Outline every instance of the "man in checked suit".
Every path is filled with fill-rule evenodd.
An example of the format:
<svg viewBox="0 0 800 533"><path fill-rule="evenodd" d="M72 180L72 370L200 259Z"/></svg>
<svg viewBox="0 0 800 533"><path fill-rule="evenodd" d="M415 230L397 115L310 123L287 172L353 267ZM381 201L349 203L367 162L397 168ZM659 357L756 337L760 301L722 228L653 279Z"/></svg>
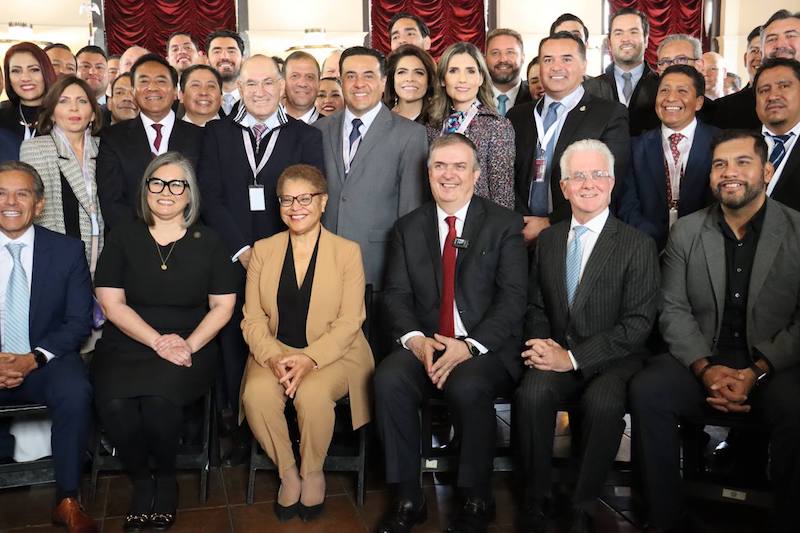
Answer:
<svg viewBox="0 0 800 533"><path fill-rule="evenodd" d="M563 221L540 233L530 271L528 306L525 328L526 347L522 357L528 367L516 395L521 452L527 481L524 532L542 533L546 530L555 421L558 405L564 401L577 402L580 407L580 471L572 498L573 512L571 533L592 531L591 510L616 455L625 424L627 380L642 366L644 346L655 320L658 288L658 261L654 240L617 220L608 211L614 179L614 159L609 149L598 140L582 140L569 145L561 159L560 187L572 208L572 219Z"/></svg>
<svg viewBox="0 0 800 533"><path fill-rule="evenodd" d="M551 224L570 218L570 204L565 199L560 189L560 171L558 163L565 149L576 140L591 138L603 141L615 156L614 176L624 176L629 155L630 141L627 112L624 105L595 97L585 92L582 85L586 68L586 50L583 41L568 32L559 32L542 40L539 46L539 55L541 67L541 80L545 90L545 97L539 102L517 105L508 112L507 117L514 127L516 152L514 167L517 211L525 216L524 238L527 243L533 242L542 230Z"/></svg>
<svg viewBox="0 0 800 533"><path fill-rule="evenodd" d="M493 511L490 483L495 429L494 398L513 389L523 368L519 355L526 294L527 257L521 234L522 217L474 194L474 186L480 172L475 144L459 133L438 137L431 145L428 165L430 185L434 199L399 220L392 233L384 293L387 316L392 338L400 345L377 367L374 383L378 430L384 445L387 481L397 486L396 500L377 530L382 533L404 533L427 518L427 507L420 485L420 424L417 410L431 395L443 394L453 414L456 431L460 436L458 485L466 498L447 532L485 532Z"/></svg>

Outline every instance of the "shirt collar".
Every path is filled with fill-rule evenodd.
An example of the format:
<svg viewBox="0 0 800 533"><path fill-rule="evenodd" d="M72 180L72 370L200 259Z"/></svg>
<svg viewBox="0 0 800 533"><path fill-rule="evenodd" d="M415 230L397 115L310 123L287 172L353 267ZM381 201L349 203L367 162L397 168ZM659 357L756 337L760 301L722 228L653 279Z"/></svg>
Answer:
<svg viewBox="0 0 800 533"><path fill-rule="evenodd" d="M5 247L5 245L11 242L24 244L26 248L32 247L34 242L35 230L34 225L31 225L21 236L16 239L12 239L7 236L4 233L0 232L0 247Z"/></svg>
<svg viewBox="0 0 800 533"><path fill-rule="evenodd" d="M175 119L175 115L174 111L170 110L168 114L161 120L157 122L159 124L163 125L165 128L170 129L174 126ZM143 124L144 124L146 130L152 126L156 122L149 118L144 113L140 113L139 115Z"/></svg>
<svg viewBox="0 0 800 533"><path fill-rule="evenodd" d="M748 221L745 225L746 227L746 235L751 233L756 236L760 235L761 230L764 222L768 201L766 199L761 207ZM718 204L717 208L718 222L723 234L735 240L740 240L735 235L725 220L721 205Z"/></svg>
<svg viewBox="0 0 800 533"><path fill-rule="evenodd" d="M238 102L241 98L240 93L238 87L237 88L230 92L224 92L223 90L223 99L225 95L231 95L233 98L234 104L237 100Z"/></svg>
<svg viewBox="0 0 800 533"><path fill-rule="evenodd" d="M517 82L509 91L505 92L500 91L494 84L491 84L494 99L497 100L498 95L504 94L508 97L510 105L517 101L516 100L520 89L520 83L518 79Z"/></svg>
<svg viewBox="0 0 800 533"><path fill-rule="evenodd" d="M344 117L344 123L345 127L351 127L352 121L353 119L358 118L362 121L364 129L362 130L362 135L366 132L374 121L381 109L383 104L379 102L376 106L365 113L362 116L358 117L351 112L349 108L345 106Z"/></svg>
<svg viewBox="0 0 800 533"><path fill-rule="evenodd" d="M694 118L691 123L686 126L681 130L674 130L666 126L662 123L661 129L663 138L668 139L674 133L680 133L690 140L693 136L697 126L697 120L698 119Z"/></svg>
<svg viewBox="0 0 800 533"><path fill-rule="evenodd" d="M543 112L548 109L552 102L558 101L563 105L565 109L570 110L577 105L577 104L583 97L585 92L582 85L578 85L574 91L560 100L556 100L546 94L543 99L544 103Z"/></svg>
<svg viewBox="0 0 800 533"><path fill-rule="evenodd" d="M632 81L635 85L638 80L642 77L644 70L644 62L629 71L631 74ZM621 79L622 75L625 71L618 66L619 65L614 64L614 71L615 75Z"/></svg>
<svg viewBox="0 0 800 533"><path fill-rule="evenodd" d="M596 234L600 234L607 220L610 213L609 208L605 208L603 211L588 221L584 224L580 224L572 215L570 226L570 230L577 226L584 226L589 230Z"/></svg>
<svg viewBox="0 0 800 533"><path fill-rule="evenodd" d="M240 126L248 129L258 123L262 123L266 125L269 131L284 125L289 121L288 117L280 105L274 113L262 121L257 119L247 111L246 106L241 106L236 116L233 121Z"/></svg>
<svg viewBox="0 0 800 533"><path fill-rule="evenodd" d="M455 216L458 221L464 222L471 202L471 198L465 205L456 212L451 216ZM447 214L437 203L436 207L437 215L437 219L440 225L446 223L445 218L452 215Z"/></svg>
<svg viewBox="0 0 800 533"><path fill-rule="evenodd" d="M800 137L800 121L792 127L786 134L793 133L795 137ZM762 134L777 135L769 129L766 125L762 125Z"/></svg>

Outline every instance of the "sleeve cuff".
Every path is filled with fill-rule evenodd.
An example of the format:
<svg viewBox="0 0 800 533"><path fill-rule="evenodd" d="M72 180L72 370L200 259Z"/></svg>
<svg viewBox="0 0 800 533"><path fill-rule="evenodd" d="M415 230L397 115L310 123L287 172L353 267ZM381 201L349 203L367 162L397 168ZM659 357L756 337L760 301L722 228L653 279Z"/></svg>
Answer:
<svg viewBox="0 0 800 533"><path fill-rule="evenodd" d="M468 341L476 347L482 355L485 355L489 350L483 345L479 342L473 338L469 337L468 337L464 340Z"/></svg>
<svg viewBox="0 0 800 533"><path fill-rule="evenodd" d="M578 370L578 364L576 360L573 355L572 351L568 350L567 352L573 367L573 370Z"/></svg>
<svg viewBox="0 0 800 533"><path fill-rule="evenodd" d="M401 337L400 337L399 341L403 348L407 349L408 350L409 349L406 344L408 340L412 338L413 337L420 336L424 336L424 334L420 331L412 331L408 333L407 333Z"/></svg>
<svg viewBox="0 0 800 533"><path fill-rule="evenodd" d="M237 262L239 256L243 253L251 248L249 245L247 245L243 247L238 251L231 257L231 262Z"/></svg>
<svg viewBox="0 0 800 533"><path fill-rule="evenodd" d="M41 351L45 356L48 362L50 362L53 358L57 357L54 354L43 348L38 346L34 349Z"/></svg>

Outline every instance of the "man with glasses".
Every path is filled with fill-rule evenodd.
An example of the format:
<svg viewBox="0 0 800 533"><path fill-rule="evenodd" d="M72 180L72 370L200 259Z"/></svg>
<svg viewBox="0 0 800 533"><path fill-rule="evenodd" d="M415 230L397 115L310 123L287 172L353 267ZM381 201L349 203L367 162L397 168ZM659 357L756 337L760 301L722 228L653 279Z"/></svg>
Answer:
<svg viewBox="0 0 800 533"><path fill-rule="evenodd" d="M233 261L241 265L236 307L232 319L220 334L226 391L221 391L223 407L237 409L240 384L248 352L240 328L245 277L253 243L286 229L280 217L276 195L277 179L284 169L293 164L308 164L324 170L322 134L313 127L291 117L279 105L285 86L284 79L274 59L261 55L255 55L243 61L238 77L237 89L242 99L235 116L206 123L202 157L198 166L198 180L202 195L202 215L206 223L220 234ZM242 462L249 451L249 436L242 434L234 435L235 445L226 458L227 465Z"/></svg>
<svg viewBox="0 0 800 533"><path fill-rule="evenodd" d="M135 218L138 199L138 189L145 169L153 157L171 151L179 151L196 166L202 144L203 129L177 119L172 107L176 95L177 73L164 58L155 54L146 54L138 59L131 68L134 97L140 110L139 119L125 121L110 127L103 134L97 160L96 177L101 210L107 229Z"/></svg>
<svg viewBox="0 0 800 533"><path fill-rule="evenodd" d="M572 216L540 233L529 275L528 306L524 335L526 340L522 357L527 368L516 394L518 432L527 482L523 532L544 533L547 529L550 496L554 430L558 406L565 401L579 402L582 415L580 444L580 469L572 500L572 533L593 532L591 513L617 452L625 425L627 381L642 367L645 343L655 322L659 281L658 258L654 241L643 233L619 221L610 214L609 207L614 181L614 155L601 141L590 139L571 143L561 158L560 190L571 206Z"/></svg>

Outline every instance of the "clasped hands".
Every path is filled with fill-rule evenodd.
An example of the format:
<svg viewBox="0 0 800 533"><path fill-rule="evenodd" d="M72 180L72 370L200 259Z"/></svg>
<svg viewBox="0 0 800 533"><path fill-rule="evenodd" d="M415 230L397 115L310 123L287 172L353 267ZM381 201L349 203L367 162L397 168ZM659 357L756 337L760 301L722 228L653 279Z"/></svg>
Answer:
<svg viewBox="0 0 800 533"><path fill-rule="evenodd" d="M425 367L427 373L432 382L439 390L443 389L445 383L453 369L459 364L472 357L465 341L437 334L432 338L419 335L409 338L406 342L407 347ZM434 363L433 358L436 351L444 352Z"/></svg>
<svg viewBox="0 0 800 533"><path fill-rule="evenodd" d="M725 413L731 412L735 413L750 412L751 406L744 403L748 400L748 395L755 383L755 374L749 369L736 369L721 365L713 365L704 371L701 380L709 395L705 400L712 408Z"/></svg>
<svg viewBox="0 0 800 533"><path fill-rule="evenodd" d="M552 339L537 339L528 339L524 344L529 348L521 353L526 367L532 367L542 371L567 372L574 370L574 368L567 351L560 345Z"/></svg>
<svg viewBox="0 0 800 533"><path fill-rule="evenodd" d="M187 341L177 334L165 334L158 337L154 340L151 346L160 357L176 365L188 367L192 367L192 350Z"/></svg>
<svg viewBox="0 0 800 533"><path fill-rule="evenodd" d="M313 359L301 352L297 352L282 356L271 357L267 361L268 365L278 379L280 384L285 388L285 393L289 398L294 398L300 383L307 373L314 369L316 365Z"/></svg>
<svg viewBox="0 0 800 533"><path fill-rule="evenodd" d="M0 352L0 389L10 389L18 387L32 370L36 368L36 364L32 354L22 355Z"/></svg>

